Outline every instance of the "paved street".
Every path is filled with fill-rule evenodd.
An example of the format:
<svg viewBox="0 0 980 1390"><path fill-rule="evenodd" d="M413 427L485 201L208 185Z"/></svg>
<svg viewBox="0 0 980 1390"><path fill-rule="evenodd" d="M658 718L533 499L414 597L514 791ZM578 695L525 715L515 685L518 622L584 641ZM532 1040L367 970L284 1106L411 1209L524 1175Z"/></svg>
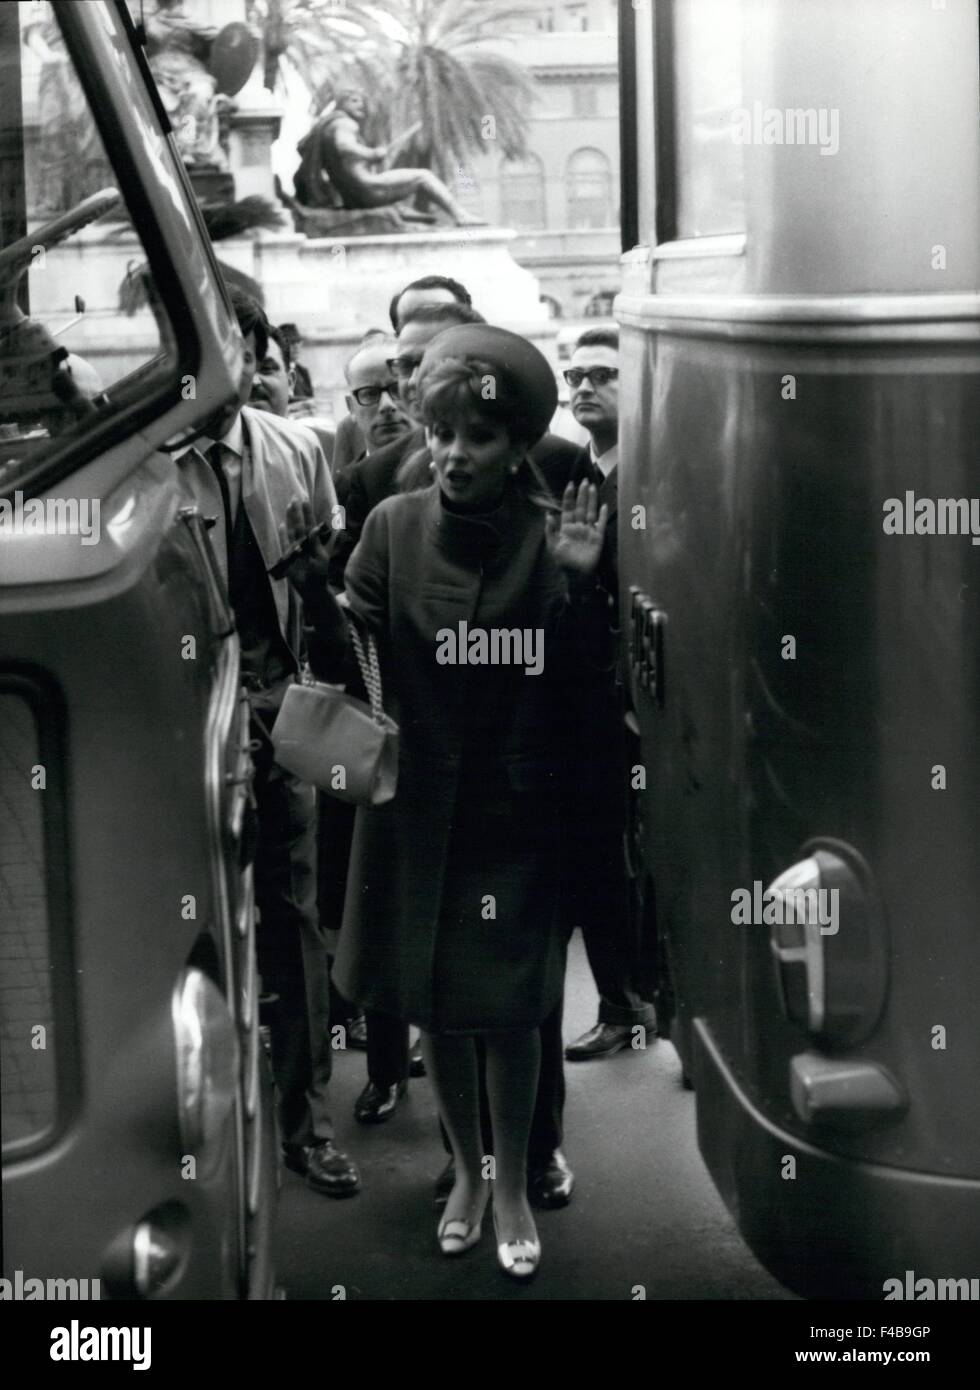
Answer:
<svg viewBox="0 0 980 1390"><path fill-rule="evenodd" d="M455 1261L442 1256L435 1242L436 1213L431 1200L432 1183L444 1164L431 1091L426 1080L410 1081L409 1097L392 1120L373 1129L354 1123L352 1105L366 1078L364 1053L338 1054L334 1088L338 1141L360 1165L363 1187L355 1198L339 1201L313 1194L295 1174L285 1173L280 1207L279 1274L290 1299L331 1299L341 1285L348 1299L390 1300L423 1299L633 1299L642 1284L647 1299L767 1300L793 1298L751 1256L717 1195L695 1147L694 1095L681 1089L678 1058L671 1045L656 1041L646 1052L624 1053L602 1062L567 1065L566 1150L578 1177L574 1202L564 1211L537 1213L544 1255L537 1279L527 1288L508 1281L497 1269L489 1219L480 1245ZM596 995L578 934L572 943L565 1023L566 1041L595 1021Z"/></svg>

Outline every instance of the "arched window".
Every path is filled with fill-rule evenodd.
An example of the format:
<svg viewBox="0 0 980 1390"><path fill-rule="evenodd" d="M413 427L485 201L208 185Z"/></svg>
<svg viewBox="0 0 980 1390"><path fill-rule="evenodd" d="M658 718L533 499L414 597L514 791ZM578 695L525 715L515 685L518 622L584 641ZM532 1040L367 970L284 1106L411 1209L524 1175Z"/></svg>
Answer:
<svg viewBox="0 0 980 1390"><path fill-rule="evenodd" d="M613 205L611 170L609 160L603 152L594 148L584 148L574 152L569 159L565 176L568 226L576 229L605 228L615 224L615 209Z"/></svg>
<svg viewBox="0 0 980 1390"><path fill-rule="evenodd" d="M518 161L506 161L501 168L501 220L503 225L526 231L541 230L546 226L544 175L542 162L536 155L530 154L526 159Z"/></svg>

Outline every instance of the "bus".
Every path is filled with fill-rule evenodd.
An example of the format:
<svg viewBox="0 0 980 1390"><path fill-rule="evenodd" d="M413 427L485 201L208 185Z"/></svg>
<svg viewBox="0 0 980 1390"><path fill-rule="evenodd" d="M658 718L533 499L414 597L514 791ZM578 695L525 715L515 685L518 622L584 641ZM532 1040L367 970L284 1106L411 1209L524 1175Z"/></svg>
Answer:
<svg viewBox="0 0 980 1390"><path fill-rule="evenodd" d="M659 1013L696 1095L698 1146L750 1248L779 1279L802 1296L880 1299L928 1280L965 1280L980 1273L980 1027L975 997L980 986L980 502L976 499L980 404L980 145L978 134L978 7L975 0L622 0L623 289L614 306L621 333L620 558L622 651L631 735L628 852L635 908L657 944Z"/></svg>
<svg viewBox="0 0 980 1390"><path fill-rule="evenodd" d="M275 1293L270 1241L278 1183L278 1148L266 1056L260 1043L251 874L254 822L249 789L248 723L238 679L239 645L202 514L182 504L167 444L182 439L236 393L242 359L241 338L172 134L125 3L93 2L0 5L0 1022L2 1026L3 1276L13 1290L54 1283L72 1296L126 1299L264 1299ZM144 277L149 307L128 319L115 306L117 283L128 265Z"/></svg>

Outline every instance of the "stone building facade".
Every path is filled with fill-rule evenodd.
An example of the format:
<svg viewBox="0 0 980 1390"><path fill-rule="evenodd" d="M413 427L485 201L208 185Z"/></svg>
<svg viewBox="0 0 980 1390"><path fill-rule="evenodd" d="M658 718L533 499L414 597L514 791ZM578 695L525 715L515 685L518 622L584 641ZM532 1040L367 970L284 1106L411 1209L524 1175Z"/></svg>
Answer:
<svg viewBox="0 0 980 1390"><path fill-rule="evenodd" d="M572 320L605 313L619 285L619 163L617 29L617 0L528 0L525 17L515 25L515 38L494 43L494 47L519 59L532 73L538 93L531 121L528 158L518 163L505 161L489 142L487 153L456 172L459 197L494 224L514 228L520 233L511 254L536 276L555 316Z"/></svg>

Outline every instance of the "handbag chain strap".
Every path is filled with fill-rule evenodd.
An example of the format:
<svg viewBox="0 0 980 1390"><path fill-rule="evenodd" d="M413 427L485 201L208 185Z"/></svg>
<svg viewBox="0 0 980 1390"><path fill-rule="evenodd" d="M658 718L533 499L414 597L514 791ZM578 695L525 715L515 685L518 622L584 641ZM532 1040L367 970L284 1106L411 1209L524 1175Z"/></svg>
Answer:
<svg viewBox="0 0 980 1390"><path fill-rule="evenodd" d="M376 645L372 634L368 633L367 640L367 653L365 653L363 642L356 626L352 622L350 629L354 648L360 670L368 694L373 719L379 724L383 724L385 719L382 698L382 686Z"/></svg>

